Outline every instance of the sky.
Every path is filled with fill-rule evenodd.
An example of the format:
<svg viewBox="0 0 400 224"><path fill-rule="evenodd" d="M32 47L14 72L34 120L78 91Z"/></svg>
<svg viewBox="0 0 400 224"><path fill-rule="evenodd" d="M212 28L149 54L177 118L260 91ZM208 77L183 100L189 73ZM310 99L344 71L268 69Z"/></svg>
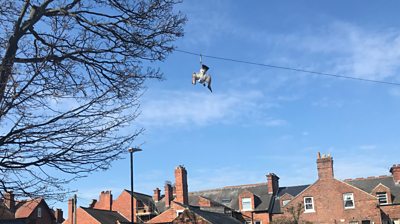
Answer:
<svg viewBox="0 0 400 224"><path fill-rule="evenodd" d="M165 181L174 181L174 168L183 164L187 168L189 192L234 185L261 183L266 182L266 174L273 172L280 177L280 186L293 186L313 183L317 179L316 160L318 152L333 155L335 178L340 179L385 175L390 175L389 168L394 164L400 163L399 150L400 86L329 77L217 59L212 57L217 57L336 74L380 81L400 83L400 16L398 12L400 2L392 0L383 2L354 0L321 1L317 0L278 1L186 0L176 8L188 17L184 37L175 42L176 49L204 55L201 60L209 67L213 80L213 93L203 86L191 84L191 73L199 71L201 57L177 51L173 52L165 61L154 64L164 72L165 81L147 81L147 89L141 99L141 115L130 128L145 128L145 132L136 141L144 151L134 154L134 186L136 191L151 195L157 186L163 191ZM77 191L79 205L87 207L91 199L97 199L101 191L111 190L115 198L125 189L130 189L130 166L128 152L124 159L114 162L109 170L93 173L66 186ZM67 215L67 202L57 202L54 206L63 208Z"/></svg>

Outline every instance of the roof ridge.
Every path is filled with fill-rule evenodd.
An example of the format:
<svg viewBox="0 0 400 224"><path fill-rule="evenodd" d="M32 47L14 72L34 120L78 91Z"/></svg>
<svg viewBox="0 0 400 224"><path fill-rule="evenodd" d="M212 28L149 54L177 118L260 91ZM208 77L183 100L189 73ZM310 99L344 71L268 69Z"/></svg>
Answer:
<svg viewBox="0 0 400 224"><path fill-rule="evenodd" d="M392 176L388 175L381 175L379 176L375 176L363 177L351 178L347 178L343 180L344 182L353 181L365 180L378 179L387 178Z"/></svg>
<svg viewBox="0 0 400 224"><path fill-rule="evenodd" d="M144 193L133 191L134 194L138 194L150 197L152 197L152 196ZM126 191L131 193L131 191L126 189L123 189Z"/></svg>
<svg viewBox="0 0 400 224"><path fill-rule="evenodd" d="M202 190L195 191L189 192L191 194L203 192L213 191L217 190L234 189L246 187L255 187L265 185L267 185L268 184L264 182L264 183L247 184L239 185L226 186L217 188Z"/></svg>
<svg viewBox="0 0 400 224"><path fill-rule="evenodd" d="M312 185L310 184L303 184L301 185L287 186L281 186L278 188L289 188L298 187L302 187Z"/></svg>

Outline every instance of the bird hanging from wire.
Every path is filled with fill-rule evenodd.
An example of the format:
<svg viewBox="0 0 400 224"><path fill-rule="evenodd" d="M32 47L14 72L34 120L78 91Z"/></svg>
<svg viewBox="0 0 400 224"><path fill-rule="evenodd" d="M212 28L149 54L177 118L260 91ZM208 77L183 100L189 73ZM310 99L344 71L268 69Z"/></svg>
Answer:
<svg viewBox="0 0 400 224"><path fill-rule="evenodd" d="M192 84L195 85L197 81L198 82L204 86L207 84L207 88L212 92L211 83L212 79L210 74L207 74L207 72L209 69L209 67L203 64L201 64L201 67L199 73L193 72L192 77Z"/></svg>

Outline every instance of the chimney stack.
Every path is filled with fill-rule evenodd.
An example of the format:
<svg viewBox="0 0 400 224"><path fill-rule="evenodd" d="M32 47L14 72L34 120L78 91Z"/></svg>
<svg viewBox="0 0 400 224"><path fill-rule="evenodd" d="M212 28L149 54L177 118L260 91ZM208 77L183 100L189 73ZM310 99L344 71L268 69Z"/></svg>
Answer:
<svg viewBox="0 0 400 224"><path fill-rule="evenodd" d="M112 191L102 191L99 197L99 200L94 206L95 209L107 210L111 211L112 209L112 202L113 198L111 192Z"/></svg>
<svg viewBox="0 0 400 224"><path fill-rule="evenodd" d="M156 203L157 202L160 200L160 190L161 189L157 188L154 190L153 199Z"/></svg>
<svg viewBox="0 0 400 224"><path fill-rule="evenodd" d="M333 158L328 154L329 155L324 155L323 153L322 157L319 151L318 153L317 163L318 175L319 179L332 179L334 178L333 165Z"/></svg>
<svg viewBox="0 0 400 224"><path fill-rule="evenodd" d="M5 192L4 199L5 204L9 209L11 212L15 212L15 200L14 196L13 191L7 191L9 192Z"/></svg>
<svg viewBox="0 0 400 224"><path fill-rule="evenodd" d="M72 198L71 197L68 201L68 215L67 220L68 218L68 223L73 223L73 219L74 207L74 199Z"/></svg>
<svg viewBox="0 0 400 224"><path fill-rule="evenodd" d="M276 174L272 173L269 173L267 176L268 193L268 194L272 194L274 195L278 192L279 188L279 178Z"/></svg>
<svg viewBox="0 0 400 224"><path fill-rule="evenodd" d="M63 213L62 209L56 209L54 212L55 217L56 219L56 223L62 223L64 222Z"/></svg>
<svg viewBox="0 0 400 224"><path fill-rule="evenodd" d="M187 176L187 172L185 168L181 165L175 169L175 177L176 197L175 201L186 205L188 205L188 191Z"/></svg>
<svg viewBox="0 0 400 224"><path fill-rule="evenodd" d="M166 182L165 185L165 205L167 208L170 207L171 202L173 198L173 193L172 186L170 182Z"/></svg>
<svg viewBox="0 0 400 224"><path fill-rule="evenodd" d="M390 170L390 171L392 174L394 181L396 184L400 184L400 164L396 164L392 166Z"/></svg>

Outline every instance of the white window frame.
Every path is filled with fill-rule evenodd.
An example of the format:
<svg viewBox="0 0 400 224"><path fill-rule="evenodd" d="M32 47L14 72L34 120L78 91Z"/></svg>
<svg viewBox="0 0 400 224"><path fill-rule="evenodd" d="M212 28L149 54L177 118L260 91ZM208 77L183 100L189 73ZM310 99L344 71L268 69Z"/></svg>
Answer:
<svg viewBox="0 0 400 224"><path fill-rule="evenodd" d="M355 204L354 195L353 193L344 193L343 196L343 201L344 209L353 209L355 208ZM349 198L352 202L352 206L346 206L346 202L348 201Z"/></svg>
<svg viewBox="0 0 400 224"><path fill-rule="evenodd" d="M40 207L38 207L37 212L37 217L40 218L42 217L42 208Z"/></svg>
<svg viewBox="0 0 400 224"><path fill-rule="evenodd" d="M252 209L252 201L250 197L245 197L247 198L241 198L242 211L251 211ZM248 204L248 207L244 206L245 204L245 202L247 206Z"/></svg>
<svg viewBox="0 0 400 224"><path fill-rule="evenodd" d="M177 217L183 213L185 211L183 210L176 210L176 215Z"/></svg>
<svg viewBox="0 0 400 224"><path fill-rule="evenodd" d="M388 197L388 196L387 192L377 192L376 195L378 197L378 201L380 205L384 205L389 204ZM387 201L382 203L381 201L381 198L385 198L383 199ZM380 197L383 196L385 197Z"/></svg>
<svg viewBox="0 0 400 224"><path fill-rule="evenodd" d="M283 200L282 203L283 206L285 206L292 200Z"/></svg>
<svg viewBox="0 0 400 224"><path fill-rule="evenodd" d="M314 203L313 197L304 197L303 201L304 203L304 213L306 213L315 212ZM311 203L305 201L308 199L311 199ZM311 205L311 208L307 208L307 205Z"/></svg>
<svg viewBox="0 0 400 224"><path fill-rule="evenodd" d="M253 222L255 223L253 224L262 224L262 221L257 220Z"/></svg>

